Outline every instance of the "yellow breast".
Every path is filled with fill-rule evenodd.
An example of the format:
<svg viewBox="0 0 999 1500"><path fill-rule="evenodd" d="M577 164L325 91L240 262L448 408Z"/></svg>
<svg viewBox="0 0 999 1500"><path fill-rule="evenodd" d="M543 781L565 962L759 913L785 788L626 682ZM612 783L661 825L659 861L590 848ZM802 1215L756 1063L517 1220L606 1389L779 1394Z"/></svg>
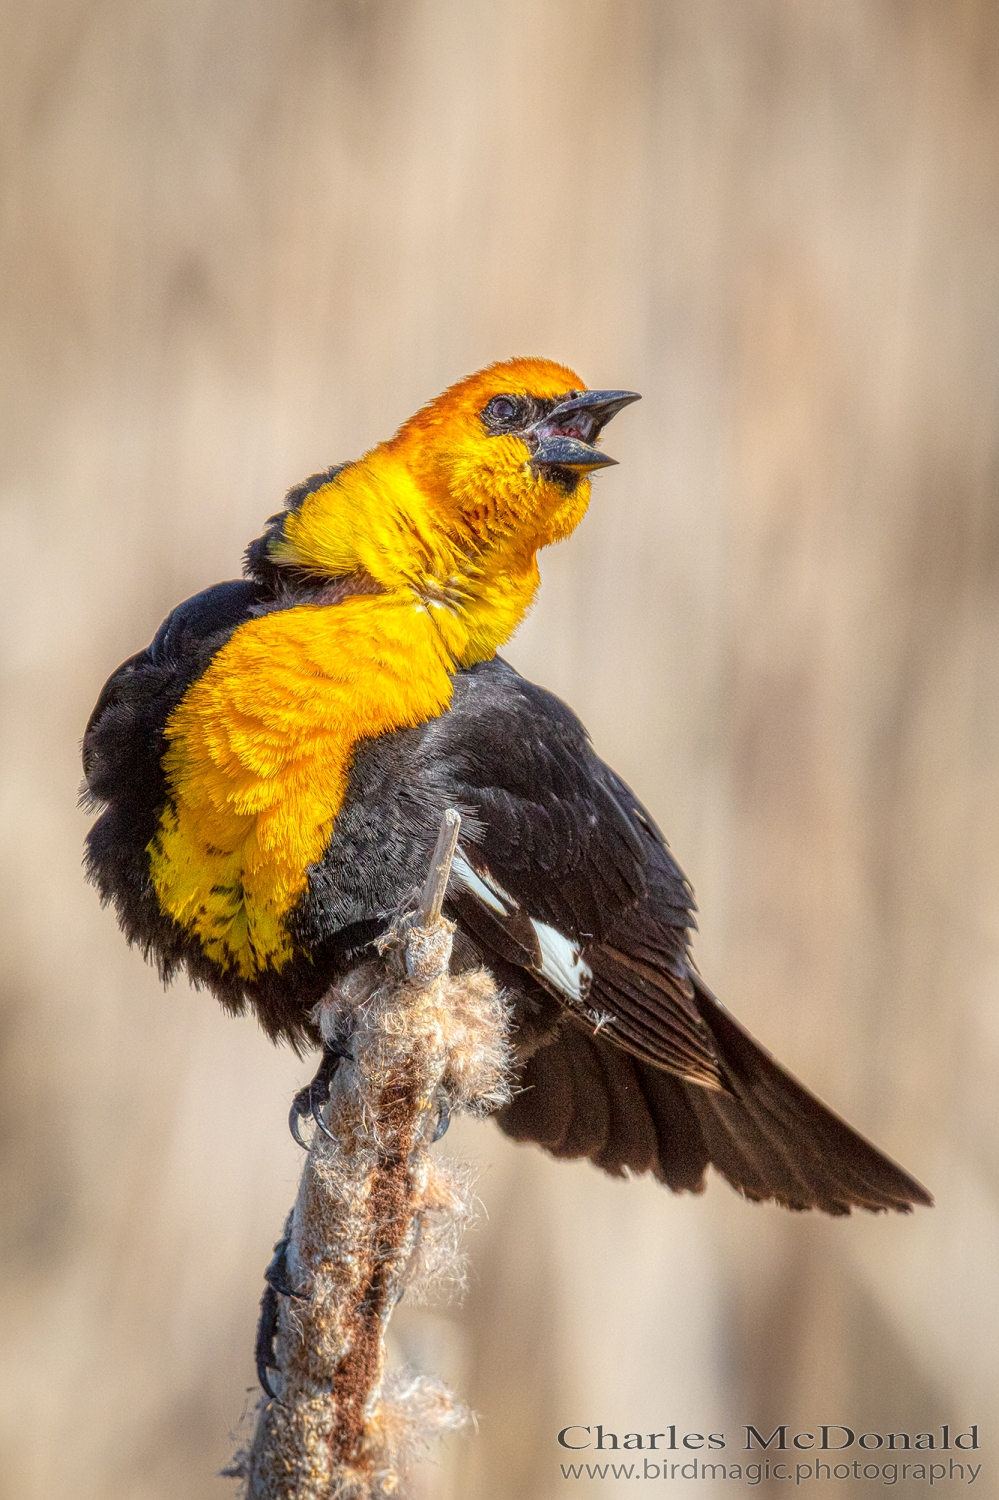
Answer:
<svg viewBox="0 0 999 1500"><path fill-rule="evenodd" d="M344 797L354 746L363 738L426 722L449 707L454 657L431 614L412 597L358 596L333 607L299 606L241 624L173 712L166 726L168 749L164 759L169 799L148 849L152 882L163 910L196 935L209 958L251 980L268 966L279 970L294 953L285 920L306 888L309 867L321 859Z"/></svg>

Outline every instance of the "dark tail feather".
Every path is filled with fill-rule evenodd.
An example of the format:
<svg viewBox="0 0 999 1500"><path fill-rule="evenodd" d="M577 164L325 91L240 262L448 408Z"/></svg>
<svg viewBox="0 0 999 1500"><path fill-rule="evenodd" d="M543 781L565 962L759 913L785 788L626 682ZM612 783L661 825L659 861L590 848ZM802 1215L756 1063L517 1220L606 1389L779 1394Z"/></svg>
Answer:
<svg viewBox="0 0 999 1500"><path fill-rule="evenodd" d="M830 1214L847 1214L852 1207L908 1212L914 1204L931 1205L933 1200L924 1187L871 1144L804 1087L736 1022L699 980L695 992L699 1011L715 1040L728 1093L710 1091L685 1082L683 1086L699 1122L712 1163L733 1186L752 1200L774 1199L792 1209L819 1208Z"/></svg>
<svg viewBox="0 0 999 1500"><path fill-rule="evenodd" d="M660 1138L635 1069L642 1067L618 1047L606 1044L572 1023L564 1026L555 1039L537 1051L522 1070L513 1099L495 1116L503 1131L515 1140L535 1142L560 1159L588 1158L613 1175L621 1176L627 1170L637 1173L655 1170L661 1151Z"/></svg>
<svg viewBox="0 0 999 1500"><path fill-rule="evenodd" d="M754 1201L774 1200L791 1209L818 1208L832 1215L848 1214L853 1207L908 1212L915 1203L930 1205L933 1199L920 1184L858 1134L779 1065L697 981L697 1006L715 1041L727 1092L702 1087L633 1057L613 1043L570 1022L529 1060L520 1079L520 1093L496 1116L502 1129L515 1140L534 1141L559 1158L587 1157L612 1175L650 1171L674 1191L702 1191L706 1166L713 1165L741 1194Z"/></svg>

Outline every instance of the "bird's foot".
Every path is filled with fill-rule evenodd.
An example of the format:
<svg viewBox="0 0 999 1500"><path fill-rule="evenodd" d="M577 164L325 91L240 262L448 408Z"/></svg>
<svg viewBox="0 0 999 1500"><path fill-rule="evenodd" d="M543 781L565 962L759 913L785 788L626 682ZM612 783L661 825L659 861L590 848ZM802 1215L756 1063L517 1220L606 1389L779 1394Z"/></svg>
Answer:
<svg viewBox="0 0 999 1500"><path fill-rule="evenodd" d="M269 1399L276 1400L276 1394L270 1382L268 1370L278 1368L275 1359L274 1344L278 1329L278 1295L268 1283L261 1298L255 1345L255 1357L257 1378L261 1387Z"/></svg>
<svg viewBox="0 0 999 1500"><path fill-rule="evenodd" d="M436 1143L446 1134L451 1122L451 1114L447 1098L441 1097L439 1101L439 1111L437 1124L432 1139L432 1143Z"/></svg>
<svg viewBox="0 0 999 1500"><path fill-rule="evenodd" d="M332 1081L341 1059L352 1060L352 1054L335 1044L325 1043L321 1064L315 1076L309 1084L295 1095L289 1117L289 1127L294 1139L303 1149L308 1150L308 1145L302 1138L299 1128L299 1121L310 1114L319 1129L332 1140L332 1135L322 1117L322 1108L329 1101Z"/></svg>
<svg viewBox="0 0 999 1500"><path fill-rule="evenodd" d="M277 1399L268 1375L269 1369L276 1369L274 1345L278 1329L279 1295L303 1301L303 1294L296 1291L290 1284L287 1256L294 1210L288 1216L282 1238L275 1244L272 1258L264 1274L265 1288L261 1301L255 1345L255 1360L258 1379L262 1388L270 1399Z"/></svg>

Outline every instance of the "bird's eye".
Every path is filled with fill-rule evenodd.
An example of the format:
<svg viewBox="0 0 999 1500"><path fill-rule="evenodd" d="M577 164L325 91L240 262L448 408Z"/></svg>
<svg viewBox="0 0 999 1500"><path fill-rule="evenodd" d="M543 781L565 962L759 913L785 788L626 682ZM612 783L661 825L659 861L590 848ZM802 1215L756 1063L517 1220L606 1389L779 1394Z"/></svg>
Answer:
<svg viewBox="0 0 999 1500"><path fill-rule="evenodd" d="M513 397L501 395L492 398L482 412L482 418L488 428L494 431L509 431L522 423L525 417L524 403Z"/></svg>

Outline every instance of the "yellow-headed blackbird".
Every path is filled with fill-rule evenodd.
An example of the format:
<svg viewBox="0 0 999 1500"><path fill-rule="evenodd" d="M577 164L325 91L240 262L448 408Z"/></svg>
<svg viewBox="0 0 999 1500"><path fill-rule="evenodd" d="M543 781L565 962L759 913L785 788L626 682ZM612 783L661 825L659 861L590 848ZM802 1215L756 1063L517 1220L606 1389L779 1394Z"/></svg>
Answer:
<svg viewBox="0 0 999 1500"><path fill-rule="evenodd" d="M251 1004L268 1034L301 1047L319 1041L309 1015L326 988L369 955L399 904L423 881L444 808L456 807L464 821L445 909L457 924L453 964L489 966L513 1001L521 1090L497 1117L510 1137L537 1142L558 1158L587 1157L610 1173L650 1171L674 1190L700 1190L709 1162L748 1198L837 1213L931 1202L925 1190L818 1101L760 1047L705 988L689 957L692 893L649 813L592 748L583 726L560 700L522 678L496 654L524 616L538 588L537 550L571 533L590 501L590 472L613 462L594 446L604 424L637 396L627 391L587 390L573 371L542 359L520 359L491 367L449 388L359 461L330 468L299 485L246 553L244 580L219 583L175 608L146 649L125 662L104 687L83 741L87 795L103 811L87 839L88 871L129 937L155 959L165 980L182 967L236 1013Z"/></svg>

